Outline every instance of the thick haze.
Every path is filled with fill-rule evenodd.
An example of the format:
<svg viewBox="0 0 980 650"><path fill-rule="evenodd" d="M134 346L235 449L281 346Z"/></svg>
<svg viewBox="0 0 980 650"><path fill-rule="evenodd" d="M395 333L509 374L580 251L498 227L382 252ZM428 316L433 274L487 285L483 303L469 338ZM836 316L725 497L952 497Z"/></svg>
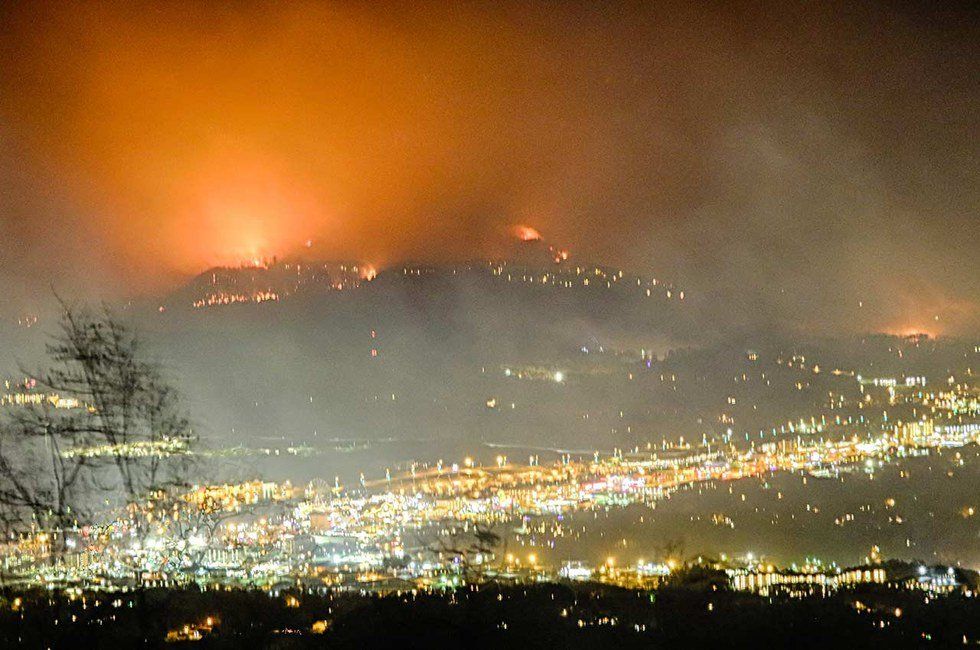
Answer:
<svg viewBox="0 0 980 650"><path fill-rule="evenodd" d="M8 2L0 6L0 254L0 317L36 308L52 284L65 293L129 295L166 290L209 265L301 250L309 239L317 256L361 259L382 266L404 259L453 260L495 253L511 224L527 223L572 249L573 259L598 260L668 277L740 324L777 323L821 331L868 329L974 335L980 328L980 144L980 31L977 11L853 3L795 8L786 3L725 9L667 3L594 6L590 3L466 4L140 3L100 6Z"/></svg>

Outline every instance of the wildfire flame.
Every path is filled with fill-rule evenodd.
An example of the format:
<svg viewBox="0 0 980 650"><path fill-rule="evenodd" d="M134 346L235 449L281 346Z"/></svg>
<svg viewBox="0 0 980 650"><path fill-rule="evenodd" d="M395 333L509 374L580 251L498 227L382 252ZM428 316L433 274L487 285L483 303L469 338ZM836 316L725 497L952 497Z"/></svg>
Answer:
<svg viewBox="0 0 980 650"><path fill-rule="evenodd" d="M543 239L540 232L534 228L526 225L518 225L514 227L513 231L516 237L525 242L536 241Z"/></svg>
<svg viewBox="0 0 980 650"><path fill-rule="evenodd" d="M375 267L371 265L366 265L361 267L360 272L360 277L367 281L371 281L377 277L377 271Z"/></svg>

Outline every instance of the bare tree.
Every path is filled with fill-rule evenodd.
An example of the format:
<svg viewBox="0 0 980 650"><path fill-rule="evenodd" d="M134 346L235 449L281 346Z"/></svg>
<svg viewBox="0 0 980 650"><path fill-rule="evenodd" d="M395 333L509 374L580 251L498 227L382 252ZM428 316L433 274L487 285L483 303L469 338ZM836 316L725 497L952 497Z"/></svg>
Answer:
<svg viewBox="0 0 980 650"><path fill-rule="evenodd" d="M88 406L86 417L77 422L76 433L94 436L107 446L107 456L116 466L120 482L128 501L136 501L155 491L183 483L185 477L182 466L187 454L176 453L189 446L193 439L187 418L181 411L175 391L164 379L159 365L145 357L141 340L107 309L96 315L66 307L59 334L46 348L55 365L48 370L37 374L38 384L53 392L72 395Z"/></svg>
<svg viewBox="0 0 980 650"><path fill-rule="evenodd" d="M47 530L46 545L52 558L56 558L64 548L65 532L90 518L94 485L87 472L91 461L87 456L70 454L66 451L86 443L86 437L77 433L70 418L57 416L48 402L15 410L5 421L0 439L0 506L0 522L8 536L31 530Z"/></svg>
<svg viewBox="0 0 980 650"><path fill-rule="evenodd" d="M662 549L663 556L665 561L670 561L683 562L685 545L683 538L670 538L664 542Z"/></svg>
<svg viewBox="0 0 980 650"><path fill-rule="evenodd" d="M192 457L188 454L195 440L174 389L165 380L161 367L145 355L142 343L133 331L105 307L99 312L82 311L64 304L60 330L46 347L52 366L30 374L44 394L72 400L72 408L60 409L48 401L16 410L0 424L0 502L3 523L21 532L29 521L45 527L74 525L89 518L100 496L110 492L122 497L116 505L129 506L130 521L140 535L147 531L149 519L143 506L185 484Z"/></svg>
<svg viewBox="0 0 980 650"><path fill-rule="evenodd" d="M447 559L459 568L466 582L479 582L483 580L486 568L501 542L501 536L488 525L477 523L471 527L453 528L446 535L440 536L428 549L442 559Z"/></svg>

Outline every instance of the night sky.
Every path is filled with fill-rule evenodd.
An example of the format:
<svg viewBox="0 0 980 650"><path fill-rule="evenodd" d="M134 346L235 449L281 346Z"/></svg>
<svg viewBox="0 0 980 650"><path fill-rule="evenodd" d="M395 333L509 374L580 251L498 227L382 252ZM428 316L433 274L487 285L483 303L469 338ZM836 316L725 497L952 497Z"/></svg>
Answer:
<svg viewBox="0 0 980 650"><path fill-rule="evenodd" d="M214 264L292 253L365 260L381 268L407 259L443 262L500 254L512 224L529 224L582 260L596 260L672 279L747 325L776 322L819 331L867 330L971 335L980 330L980 74L980 13L967 3L783 3L702 6L698 3L181 3L6 3L0 10L0 318L37 308L53 287L68 295L126 297L170 290L185 277Z"/></svg>

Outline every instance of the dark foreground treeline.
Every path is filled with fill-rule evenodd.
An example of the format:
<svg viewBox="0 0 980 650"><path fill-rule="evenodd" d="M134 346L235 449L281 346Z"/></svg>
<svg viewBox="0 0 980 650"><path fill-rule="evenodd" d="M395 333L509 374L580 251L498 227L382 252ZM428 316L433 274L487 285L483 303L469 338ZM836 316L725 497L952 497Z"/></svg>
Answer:
<svg viewBox="0 0 980 650"><path fill-rule="evenodd" d="M258 591L151 590L125 594L89 594L72 598L51 592L5 593L0 608L0 647L175 647L187 641L167 642L168 631L192 630L211 617L212 629L204 629L195 647L301 648L312 647L386 648L579 647L821 647L907 647L975 644L980 637L980 599L955 595L927 598L924 593L880 587L865 587L827 598L767 599L713 588L709 582L644 592L599 585L487 585L450 592L376 596L347 593L284 592L274 596Z"/></svg>

